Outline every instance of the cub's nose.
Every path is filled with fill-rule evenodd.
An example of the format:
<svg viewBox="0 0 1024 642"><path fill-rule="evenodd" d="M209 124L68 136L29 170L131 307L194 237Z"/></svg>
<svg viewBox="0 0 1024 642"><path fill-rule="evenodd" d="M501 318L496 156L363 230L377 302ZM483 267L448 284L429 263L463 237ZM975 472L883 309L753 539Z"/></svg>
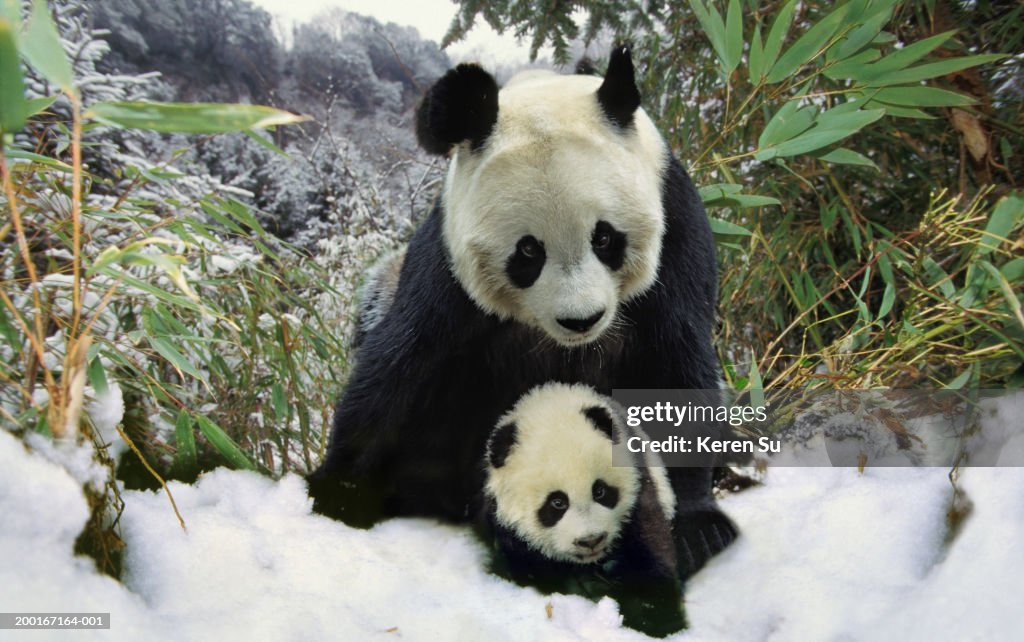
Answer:
<svg viewBox="0 0 1024 642"><path fill-rule="evenodd" d="M591 535L574 540L574 544L578 547L593 550L595 549L607 539L607 532L602 532L602 533Z"/></svg>
<svg viewBox="0 0 1024 642"><path fill-rule="evenodd" d="M557 319L558 324L567 329L574 332L581 333L585 332L595 325L605 314L605 310L602 310L587 318L561 318Z"/></svg>

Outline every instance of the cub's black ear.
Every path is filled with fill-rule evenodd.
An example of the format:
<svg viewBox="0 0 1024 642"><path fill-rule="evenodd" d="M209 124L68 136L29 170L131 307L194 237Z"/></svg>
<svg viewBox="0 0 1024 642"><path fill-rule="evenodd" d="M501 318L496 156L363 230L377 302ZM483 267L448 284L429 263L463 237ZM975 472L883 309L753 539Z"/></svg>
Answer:
<svg viewBox="0 0 1024 642"><path fill-rule="evenodd" d="M608 409L601 406L593 406L583 409L584 414L596 429L607 435L610 440L617 445L618 442L618 436L615 430L615 425L611 415Z"/></svg>
<svg viewBox="0 0 1024 642"><path fill-rule="evenodd" d="M611 53L606 73L602 84L597 93L597 97L603 111L610 121L621 128L626 128L632 123L634 111L640 106L640 94L635 82L634 69L629 46L624 44L615 48Z"/></svg>
<svg viewBox="0 0 1024 642"><path fill-rule="evenodd" d="M516 443L517 431L517 427L515 423L510 422L499 427L492 434L488 446L488 458L490 463L493 468L501 468L505 463L513 447Z"/></svg>
<svg viewBox="0 0 1024 642"><path fill-rule="evenodd" d="M416 132L419 143L428 152L441 155L447 154L453 146L468 140L474 150L478 149L488 137L497 119L498 109L498 87L493 77L477 65L461 64L449 71L431 87L418 107L416 118Z"/></svg>

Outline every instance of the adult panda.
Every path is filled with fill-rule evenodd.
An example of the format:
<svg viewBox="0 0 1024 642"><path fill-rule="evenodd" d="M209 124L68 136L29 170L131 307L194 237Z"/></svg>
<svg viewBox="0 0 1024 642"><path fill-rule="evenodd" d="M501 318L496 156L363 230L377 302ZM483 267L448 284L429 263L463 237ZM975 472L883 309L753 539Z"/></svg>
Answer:
<svg viewBox="0 0 1024 642"><path fill-rule="evenodd" d="M357 363L335 412L333 430L324 462L308 479L315 510L364 528L390 516L427 516L464 521L482 484L480 465L488 433L502 413L529 389L549 381L587 384L606 395L614 388L679 388L717 391L719 371L711 339L718 290L714 246L705 212L693 184L640 105L629 48L613 49L605 77L526 71L512 78L501 91L492 76L477 66L463 64L448 72L427 93L417 111L417 137L426 151L449 156L450 164L441 197L409 244L391 306L362 338ZM670 474L678 505L677 535L695 552L693 570L735 539L736 527L716 507L711 494L711 468L673 468Z"/></svg>

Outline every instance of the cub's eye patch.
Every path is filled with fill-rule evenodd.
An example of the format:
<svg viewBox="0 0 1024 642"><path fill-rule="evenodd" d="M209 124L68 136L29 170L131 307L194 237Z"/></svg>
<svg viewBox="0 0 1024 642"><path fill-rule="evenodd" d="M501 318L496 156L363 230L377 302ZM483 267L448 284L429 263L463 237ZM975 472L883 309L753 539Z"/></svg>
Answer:
<svg viewBox="0 0 1024 642"><path fill-rule="evenodd" d="M506 264L506 273L510 281L517 287L522 289L529 288L539 277L546 259L544 244L531 235L523 236L517 243L515 252L509 258Z"/></svg>
<svg viewBox="0 0 1024 642"><path fill-rule="evenodd" d="M555 525L562 518L569 507L569 499L565 492L559 491L553 491L547 497L544 503L538 511L538 519L543 526L549 528Z"/></svg>
<svg viewBox="0 0 1024 642"><path fill-rule="evenodd" d="M619 500L619 490L615 487L609 485L599 478L592 486L592 496L594 501L610 509L615 507Z"/></svg>
<svg viewBox="0 0 1024 642"><path fill-rule="evenodd" d="M596 225L591 238L592 249L599 260L613 270L618 270L623 264L627 242L626 235L606 221L599 221Z"/></svg>

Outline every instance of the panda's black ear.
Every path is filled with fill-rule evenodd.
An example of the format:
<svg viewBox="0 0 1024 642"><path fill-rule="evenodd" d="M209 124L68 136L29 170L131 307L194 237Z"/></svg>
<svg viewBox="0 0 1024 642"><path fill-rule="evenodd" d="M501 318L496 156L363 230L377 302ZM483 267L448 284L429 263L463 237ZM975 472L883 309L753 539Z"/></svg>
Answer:
<svg viewBox="0 0 1024 642"><path fill-rule="evenodd" d="M629 46L624 44L616 47L611 53L604 80L597 93L597 97L602 110L611 122L623 129L628 127L632 122L634 113L640 104L640 95L635 80L634 69Z"/></svg>
<svg viewBox="0 0 1024 642"><path fill-rule="evenodd" d="M614 421L608 409L602 406L594 406L583 409L584 414L596 429L607 435L608 438L615 444L619 443L618 435L615 429Z"/></svg>
<svg viewBox="0 0 1024 642"><path fill-rule="evenodd" d="M502 425L493 432L488 443L488 456L490 464L494 468L501 468L505 463L511 451L517 440L517 427L515 423L511 422Z"/></svg>
<svg viewBox="0 0 1024 642"><path fill-rule="evenodd" d="M481 146L490 134L497 119L498 109L498 87L493 77L477 65L461 64L449 71L431 87L422 100L416 113L416 132L419 143L428 152L441 155L447 154L453 146L468 140L475 151Z"/></svg>

